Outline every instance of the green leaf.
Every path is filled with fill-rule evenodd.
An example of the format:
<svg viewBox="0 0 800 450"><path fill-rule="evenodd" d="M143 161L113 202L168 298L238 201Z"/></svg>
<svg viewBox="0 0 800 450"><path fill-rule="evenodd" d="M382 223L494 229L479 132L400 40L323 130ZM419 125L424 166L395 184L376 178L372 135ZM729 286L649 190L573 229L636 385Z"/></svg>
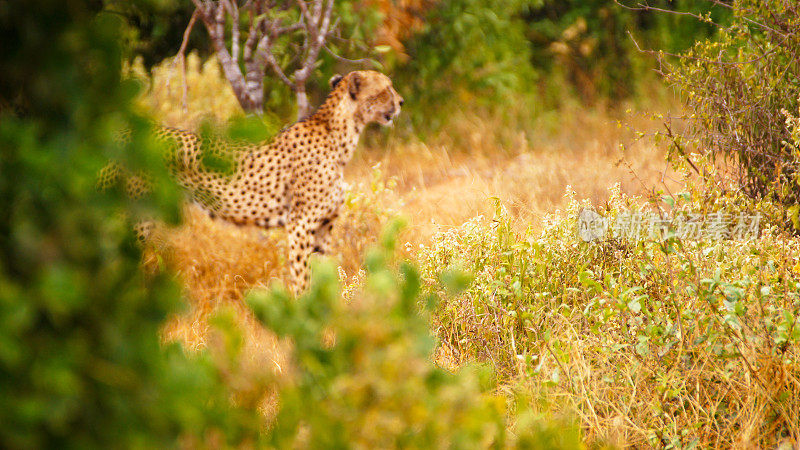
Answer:
<svg viewBox="0 0 800 450"><path fill-rule="evenodd" d="M796 230L800 231L800 204L795 204L787 209L787 214L791 221L795 229Z"/></svg>

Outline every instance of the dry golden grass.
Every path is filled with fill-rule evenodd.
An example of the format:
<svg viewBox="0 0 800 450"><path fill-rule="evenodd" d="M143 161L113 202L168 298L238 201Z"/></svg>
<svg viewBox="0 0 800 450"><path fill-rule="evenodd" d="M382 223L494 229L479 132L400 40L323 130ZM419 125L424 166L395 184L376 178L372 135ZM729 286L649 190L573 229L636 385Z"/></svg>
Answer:
<svg viewBox="0 0 800 450"><path fill-rule="evenodd" d="M632 350L638 334L616 321L610 321L600 334L589 331L580 311L588 307L590 295L576 297L566 302L575 304L576 314L537 314L534 327L538 336L546 331L548 339L514 340L513 336L521 325L509 317L508 310L515 310L507 298L477 300L468 296L459 297L447 305L448 324L439 324L436 329L442 343L436 356L444 367L454 367L477 360L491 362L502 381L528 391L543 414L558 411L573 414L584 431L584 441L592 443L608 443L619 448L648 448L659 442L663 445L694 442L698 448L797 448L797 419L800 415L800 366L793 351L775 352L770 345L772 337L765 329L762 338L736 340L741 357L726 358L701 346L709 330L694 326L685 336L676 357L667 351L641 356ZM685 293L677 302L682 311L702 311L708 304L695 294ZM796 257L800 239L786 239L783 256L800 274L800 261ZM660 260L655 262L664 273L679 273L686 259L673 257L671 261ZM768 254L776 243L765 238L761 243L748 246L746 252ZM792 299L777 298L768 306L787 311L793 310ZM712 273L718 262L697 260L701 274ZM652 289L656 298L671 287L653 280ZM531 310L548 309L547 299L530 303ZM759 312L750 310L751 324L760 324ZM538 357L532 362L517 358L524 354ZM560 372L560 379L554 383L549 375L555 371ZM624 265L623 255L614 255L615 264ZM566 283L566 287L580 290L580 283ZM762 331L751 326L749 333L756 335ZM555 269L554 276L562 277L561 268Z"/></svg>
<svg viewBox="0 0 800 450"><path fill-rule="evenodd" d="M270 332L259 325L243 301L244 294L254 287L267 287L273 281L281 279L281 250L284 242L274 233L266 233L253 229L243 229L216 222L196 206L187 206L184 212L185 224L173 229L159 229L145 252L145 265L152 267L163 263L178 273L189 305L185 312L170 319L162 330L164 340L181 342L189 349L193 350L208 346L211 337L209 319L222 308L230 308L235 311L240 325L247 337L244 351L248 361L261 367L271 367L278 373L282 373L286 365L285 348Z"/></svg>
<svg viewBox="0 0 800 450"><path fill-rule="evenodd" d="M149 75L141 60L137 59L125 69L126 74L140 81L147 90L138 100L138 106L163 125L193 129L206 119L219 123L243 114L230 85L222 75L220 66L214 56L203 62L196 53L190 53L183 62L170 58L155 66Z"/></svg>
<svg viewBox="0 0 800 450"><path fill-rule="evenodd" d="M545 131L529 140L521 134L509 148L499 148L493 138L502 124L477 117L465 117L458 128L435 140L438 144L428 145L421 143L391 145L388 149L366 149L348 169L348 176L357 179L366 177L368 169L378 162L386 174L397 182L397 194L403 206L400 211L409 219L412 228L406 237L414 243L426 241L432 234L463 223L476 215L492 216L493 210L492 198L497 198L504 204L520 227L537 226L544 215L564 206L564 189L570 185L579 198L589 198L596 204L607 197L609 187L619 182L623 192L643 194L654 188L676 188L679 184L665 163L663 151L643 141L636 143L627 127L620 127L616 118L604 111L590 110L566 110L560 120L561 125L558 129ZM635 129L650 128L654 125L642 117L623 118ZM456 133L467 136L469 143L459 145L449 136ZM620 148L620 144L626 144L624 153Z"/></svg>

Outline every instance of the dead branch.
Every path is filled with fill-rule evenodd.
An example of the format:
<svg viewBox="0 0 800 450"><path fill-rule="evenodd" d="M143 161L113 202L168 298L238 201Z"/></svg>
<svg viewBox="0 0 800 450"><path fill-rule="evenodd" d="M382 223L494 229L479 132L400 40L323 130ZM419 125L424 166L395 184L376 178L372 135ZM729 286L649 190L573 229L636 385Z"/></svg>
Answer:
<svg viewBox="0 0 800 450"><path fill-rule="evenodd" d="M184 114L188 109L188 85L186 81L186 73L185 54L190 34L196 22L199 12L195 9L184 32L180 48L174 59L172 64L173 66L180 61L182 77L182 92L181 103ZM167 80L167 89L169 89L170 77Z"/></svg>

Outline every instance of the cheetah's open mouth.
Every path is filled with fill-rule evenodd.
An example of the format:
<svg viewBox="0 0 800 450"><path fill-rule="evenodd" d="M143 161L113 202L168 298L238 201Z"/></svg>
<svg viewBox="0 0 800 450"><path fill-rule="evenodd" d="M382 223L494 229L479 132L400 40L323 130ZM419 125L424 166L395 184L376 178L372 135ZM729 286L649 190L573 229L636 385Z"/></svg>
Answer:
<svg viewBox="0 0 800 450"><path fill-rule="evenodd" d="M392 123L392 119L393 119L392 115L388 113L384 114L384 116L387 123L387 125Z"/></svg>

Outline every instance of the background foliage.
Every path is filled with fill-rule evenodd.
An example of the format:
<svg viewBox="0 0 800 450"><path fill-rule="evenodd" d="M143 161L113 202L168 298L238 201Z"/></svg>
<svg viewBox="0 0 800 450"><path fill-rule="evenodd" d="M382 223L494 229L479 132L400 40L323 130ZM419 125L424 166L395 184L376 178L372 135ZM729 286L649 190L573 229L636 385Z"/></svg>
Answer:
<svg viewBox="0 0 800 450"><path fill-rule="evenodd" d="M654 49L675 53L689 48L695 41L711 35L715 30L713 26L685 16L640 9L641 2L598 0L580 0L558 1L545 0L535 3L523 17L528 25L527 34L533 51L531 63L550 77L563 77L584 102L593 102L603 98L618 101L641 93L639 89L652 86L653 61L640 50ZM681 13L708 13L716 21L724 21L729 14L725 8L715 7L709 2L701 0L662 1L646 2L651 7ZM636 48L636 42L642 49Z"/></svg>
<svg viewBox="0 0 800 450"><path fill-rule="evenodd" d="M242 338L235 322L222 310L215 319L218 345L189 354L177 344L162 344L158 330L182 300L172 275L162 268L142 272L142 253L133 236L133 223L139 216L176 217L178 197L161 160L162 149L151 140L149 120L133 111L138 82L123 79L119 18L85 6L82 2L45 2L0 10L5 42L13 42L20 51L2 54L3 76L17 85L3 84L0 118L0 257L0 441L3 447L214 447L299 444L324 445L450 445L466 447L541 443L556 448L576 448L578 432L549 427L521 409L508 415L505 398L494 394L490 372L463 371L454 375L436 367L429 358L434 343L425 317L418 314L420 280L412 264L401 265L400 272L389 264L396 234L386 235L384 249L368 258L367 290L352 293L352 307L342 302L332 269L320 270L315 288L297 301L281 293L252 295L252 305L267 325L294 343L294 377L280 380L262 370L242 374L239 360ZM95 186L99 170L111 159L136 169L147 168L154 185L153 194L133 203L124 196L124 186L102 191ZM277 414L269 427L262 410L269 393L278 393ZM121 143L113 137L121 129L131 130L131 143Z"/></svg>
<svg viewBox="0 0 800 450"><path fill-rule="evenodd" d="M685 16L627 9L613 0L569 1L533 0L502 0L479 2L470 0L389 2L377 1L367 3L337 2L343 40L334 40L333 49L344 57L371 58L379 64L346 64L326 54L321 58L310 88L318 103L327 91L327 81L334 73L376 67L390 74L408 99L401 129L417 134L440 130L458 106L468 102L488 115L524 115L531 122L531 115L576 99L589 104L601 101L620 102L654 86L654 59L636 49L630 33L643 48L679 52L689 47L695 40L713 35L714 26ZM109 7L128 18L132 47L141 55L147 69L178 52L183 25L174 20L176 14L187 14L185 3L164 1L142 7L130 7L113 1ZM658 1L650 5L684 12L709 13L713 20L724 23L730 16L728 10L701 0ZM287 120L291 118L293 105L287 89L277 80L269 80L265 85L268 112ZM192 32L189 49L198 49L202 59L210 56L201 26ZM163 42L171 42L171 51Z"/></svg>

